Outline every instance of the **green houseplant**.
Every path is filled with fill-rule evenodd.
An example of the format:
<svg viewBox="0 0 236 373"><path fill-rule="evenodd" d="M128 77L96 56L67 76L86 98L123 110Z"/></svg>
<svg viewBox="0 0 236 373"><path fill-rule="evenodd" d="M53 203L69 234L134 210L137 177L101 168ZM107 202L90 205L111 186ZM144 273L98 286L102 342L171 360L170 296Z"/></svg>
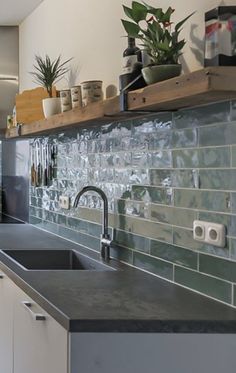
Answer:
<svg viewBox="0 0 236 373"><path fill-rule="evenodd" d="M129 37L132 37L140 40L141 45L148 55L150 60L150 64L142 69L143 76L147 84L150 84L177 76L181 73L181 66L179 63L179 58L182 53L182 50L186 42L184 39L179 40L179 36L183 25L194 13L189 15L181 21L174 25L170 18L175 10L170 7L165 11L161 8L156 8L145 3L140 3L133 0L131 9L123 4L124 11L129 20L122 19L123 26Z"/></svg>
<svg viewBox="0 0 236 373"><path fill-rule="evenodd" d="M35 61L36 61L34 65L35 71L30 73L34 78L36 83L45 88L48 94L48 98L43 100L43 108L44 114L46 118L52 115L56 114L60 112L60 98L52 98L53 92L53 86L62 79L65 74L70 70L66 65L72 60L70 59L66 60L65 62L61 62L61 56L54 60L51 60L47 54L44 60L41 56L35 55Z"/></svg>

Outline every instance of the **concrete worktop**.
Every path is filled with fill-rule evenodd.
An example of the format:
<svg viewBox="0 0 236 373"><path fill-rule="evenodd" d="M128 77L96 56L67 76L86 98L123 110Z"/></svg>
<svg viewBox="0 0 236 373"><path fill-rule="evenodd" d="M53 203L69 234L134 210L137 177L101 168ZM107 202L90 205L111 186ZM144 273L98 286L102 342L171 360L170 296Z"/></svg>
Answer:
<svg viewBox="0 0 236 373"><path fill-rule="evenodd" d="M141 271L116 262L112 259L111 263L117 270L101 272L97 271L69 270L56 270L44 271L24 270L0 252L0 270L4 271L23 291L42 307L64 327L71 332L141 332L192 333L236 333L236 310L228 306L215 301ZM100 261L97 253L51 234L40 230L27 224L23 225L5 224L0 226L0 249L73 249Z"/></svg>

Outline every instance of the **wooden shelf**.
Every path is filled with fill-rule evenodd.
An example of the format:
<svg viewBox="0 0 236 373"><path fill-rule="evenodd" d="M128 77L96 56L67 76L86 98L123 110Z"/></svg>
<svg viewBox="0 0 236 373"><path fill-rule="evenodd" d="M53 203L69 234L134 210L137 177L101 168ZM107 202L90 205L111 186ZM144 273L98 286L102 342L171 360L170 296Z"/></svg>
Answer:
<svg viewBox="0 0 236 373"><path fill-rule="evenodd" d="M92 125L102 124L128 117L136 117L139 115L144 115L143 112L152 112L176 110L225 100L236 99L236 67L213 67L207 68L143 88L135 91L129 92L128 97L128 104L129 112L120 112L119 97L112 98L101 102L92 104L82 109L75 109L68 112L59 114L44 120L37 121L26 125L22 125L20 137L32 137L43 134L47 135L73 127L85 127ZM6 131L6 138L12 138L19 137L17 128Z"/></svg>

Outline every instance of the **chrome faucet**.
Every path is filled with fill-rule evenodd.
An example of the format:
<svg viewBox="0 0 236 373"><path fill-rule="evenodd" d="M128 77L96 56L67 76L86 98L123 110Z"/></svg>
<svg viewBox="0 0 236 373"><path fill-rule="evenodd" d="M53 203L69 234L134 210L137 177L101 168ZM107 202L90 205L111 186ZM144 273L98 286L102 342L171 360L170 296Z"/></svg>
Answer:
<svg viewBox="0 0 236 373"><path fill-rule="evenodd" d="M74 203L74 207L75 209L78 205L80 199L83 194L89 191L93 191L95 192L102 198L103 202L103 225L101 238L100 243L100 248L101 256L105 261L109 261L110 257L110 252L111 238L108 232L108 201L106 195L100 188L93 186L86 186L77 194Z"/></svg>

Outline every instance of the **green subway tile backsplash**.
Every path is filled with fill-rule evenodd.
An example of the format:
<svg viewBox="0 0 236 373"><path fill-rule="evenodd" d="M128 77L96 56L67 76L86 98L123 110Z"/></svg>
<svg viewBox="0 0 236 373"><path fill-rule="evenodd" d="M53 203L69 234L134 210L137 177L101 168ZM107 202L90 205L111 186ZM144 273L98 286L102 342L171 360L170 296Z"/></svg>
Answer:
<svg viewBox="0 0 236 373"><path fill-rule="evenodd" d="M134 252L133 264L137 267L139 268L153 273L169 280L173 280L173 265L170 263L166 261L155 258L154 257L145 255L140 253Z"/></svg>
<svg viewBox="0 0 236 373"><path fill-rule="evenodd" d="M58 155L54 171L54 179L50 187L30 187L30 223L99 252L99 240L101 232L102 202L97 194L89 193L83 196L78 209L62 210L59 205L59 195L68 195L72 203L77 192L86 185L90 184L98 186L106 193L109 203L110 234L114 228L114 244L111 250L112 257L232 305L236 305L236 300L232 298L232 287L236 280L236 111L236 102L224 102L171 113L159 113L137 119L115 122L99 127L94 126L44 138L39 138L41 142L50 141L58 146ZM227 238L225 247L221 248L201 243L193 240L192 222L197 219L226 224Z"/></svg>
<svg viewBox="0 0 236 373"><path fill-rule="evenodd" d="M207 148L174 150L173 153L173 167L178 168L219 168L230 167L231 158L230 147L218 147L212 148Z"/></svg>
<svg viewBox="0 0 236 373"><path fill-rule="evenodd" d="M199 129L199 146L203 147L206 146L221 146L226 145L235 144L236 128L236 122L231 122L233 123L226 123L214 125L206 127L203 127Z"/></svg>
<svg viewBox="0 0 236 373"><path fill-rule="evenodd" d="M223 259L210 256L206 255L200 255L199 260L199 268L200 272L206 273L219 278L223 278L228 281L236 283L236 263L233 261Z"/></svg>
<svg viewBox="0 0 236 373"><path fill-rule="evenodd" d="M200 184L202 189L207 189L226 190L236 190L236 169L216 170L209 169L207 170L200 170Z"/></svg>
<svg viewBox="0 0 236 373"><path fill-rule="evenodd" d="M185 110L181 110L174 114L174 122L176 128L186 128L203 126L216 123L225 122L230 121L230 108L231 110L230 102L223 102L196 108L192 109Z"/></svg>
<svg viewBox="0 0 236 373"><path fill-rule="evenodd" d="M159 222L166 223L173 225L192 228L193 226L193 221L197 219L197 212L193 210L187 209L182 209L168 206L164 206L155 204L148 204L149 214L151 220Z"/></svg>
<svg viewBox="0 0 236 373"><path fill-rule="evenodd" d="M158 257L164 259L170 262L194 269L197 269L198 263L198 254L195 252L191 250L182 248L182 247L172 245L164 243L157 241L151 240L150 247L150 255Z"/></svg>
<svg viewBox="0 0 236 373"><path fill-rule="evenodd" d="M175 267L175 275L174 273L175 282L177 283L205 294L224 302L231 304L232 300L232 286L231 284L216 278L208 276L204 274L181 267Z"/></svg>
<svg viewBox="0 0 236 373"><path fill-rule="evenodd" d="M127 232L118 230L116 229L114 232L114 240L118 245L129 248L137 250L142 252L149 253L150 249L150 240L142 236L135 235Z"/></svg>
<svg viewBox="0 0 236 373"><path fill-rule="evenodd" d="M224 212L231 212L231 200L232 196L229 192L209 191L191 190L175 189L174 194L174 205L177 207L183 207L192 209L203 210L215 211Z"/></svg>

